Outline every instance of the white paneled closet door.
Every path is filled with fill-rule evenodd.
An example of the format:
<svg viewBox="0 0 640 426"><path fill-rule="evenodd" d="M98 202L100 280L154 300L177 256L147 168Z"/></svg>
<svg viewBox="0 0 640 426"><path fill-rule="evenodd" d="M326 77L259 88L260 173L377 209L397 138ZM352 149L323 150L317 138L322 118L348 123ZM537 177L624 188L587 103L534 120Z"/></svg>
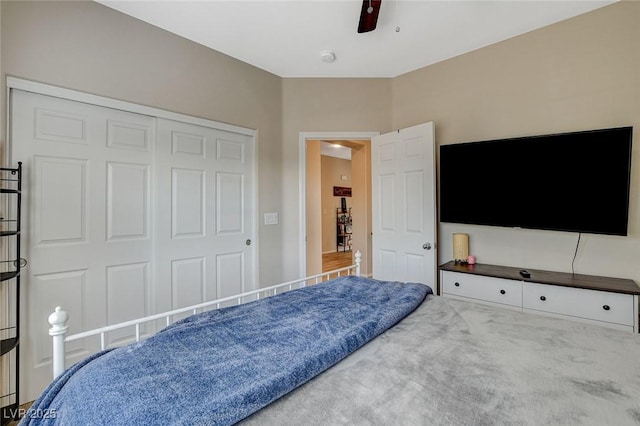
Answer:
<svg viewBox="0 0 640 426"><path fill-rule="evenodd" d="M157 119L157 172L158 178L156 258L158 262L157 287L159 294L159 310L174 309L254 289L255 235L254 178L253 174L254 152L253 137L165 119Z"/></svg>
<svg viewBox="0 0 640 426"><path fill-rule="evenodd" d="M23 316L21 401L32 401L51 380L51 341L48 335L47 318L57 304L68 310L72 319L70 333L130 319L150 313L153 308L153 247L150 205L153 173L155 118L21 91L13 91L11 100L12 162L22 161L24 170L23 197L23 240L28 266L23 272ZM68 344L67 366L99 349L99 341L86 339ZM108 344L133 338L133 331L110 334Z"/></svg>
<svg viewBox="0 0 640 426"><path fill-rule="evenodd" d="M62 306L70 313L70 334L232 294L255 288L256 249L254 136L222 124L223 131L207 126L204 120L187 118L204 126L118 110L11 88L10 111L10 163L23 162L23 248L29 264L23 271L21 361L21 401L34 400L52 379L51 346L47 318L56 306ZM67 344L67 367L99 349L99 339L86 339ZM106 345L134 341L135 329L108 334ZM142 328L141 335L150 334L156 330Z"/></svg>

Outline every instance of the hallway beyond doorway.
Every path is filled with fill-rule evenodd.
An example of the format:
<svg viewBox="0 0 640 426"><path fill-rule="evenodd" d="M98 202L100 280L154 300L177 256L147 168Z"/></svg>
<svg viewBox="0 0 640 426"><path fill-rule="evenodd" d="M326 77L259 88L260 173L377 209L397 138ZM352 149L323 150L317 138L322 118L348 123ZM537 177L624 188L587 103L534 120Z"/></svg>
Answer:
<svg viewBox="0 0 640 426"><path fill-rule="evenodd" d="M346 185L342 177L345 173L337 173L338 181L331 185L352 187L352 195L349 207L353 207L352 247L361 251L362 255L361 269L365 275L370 274L369 252L371 248L371 156L370 141L373 136L378 136L379 132L299 132L300 162L300 198L302 202L300 210L300 276L322 274L322 252L333 252L335 245L328 246L323 250L322 233L324 215L335 211L328 207L324 213L321 200L322 182L322 165L321 142L331 142L351 149L351 185ZM335 217L332 217L331 229L336 230Z"/></svg>

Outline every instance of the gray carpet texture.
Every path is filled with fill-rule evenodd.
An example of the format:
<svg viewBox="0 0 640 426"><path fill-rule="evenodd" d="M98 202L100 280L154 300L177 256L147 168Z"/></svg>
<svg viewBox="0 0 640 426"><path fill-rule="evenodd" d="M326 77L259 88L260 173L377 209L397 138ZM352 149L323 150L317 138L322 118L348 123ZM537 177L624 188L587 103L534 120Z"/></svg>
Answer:
<svg viewBox="0 0 640 426"><path fill-rule="evenodd" d="M577 322L512 311L443 297L429 296L421 306L403 321L325 372L243 421L243 425L615 425L640 425L640 335Z"/></svg>

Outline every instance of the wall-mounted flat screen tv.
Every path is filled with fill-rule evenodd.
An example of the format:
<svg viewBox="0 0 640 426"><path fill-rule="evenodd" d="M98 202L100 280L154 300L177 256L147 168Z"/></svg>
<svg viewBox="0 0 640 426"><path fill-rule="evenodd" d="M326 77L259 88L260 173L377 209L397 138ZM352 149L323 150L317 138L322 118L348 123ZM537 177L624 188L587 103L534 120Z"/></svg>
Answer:
<svg viewBox="0 0 640 426"><path fill-rule="evenodd" d="M615 235L627 236L632 143L632 127L617 128L446 145L440 146L440 221L444 222Z"/></svg>

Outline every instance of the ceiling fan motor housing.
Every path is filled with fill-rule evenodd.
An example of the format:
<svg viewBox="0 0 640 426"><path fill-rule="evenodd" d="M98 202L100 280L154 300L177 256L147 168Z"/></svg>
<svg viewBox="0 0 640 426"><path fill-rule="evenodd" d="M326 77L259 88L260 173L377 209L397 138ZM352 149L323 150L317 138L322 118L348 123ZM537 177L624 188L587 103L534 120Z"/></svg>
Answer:
<svg viewBox="0 0 640 426"><path fill-rule="evenodd" d="M363 33L373 31L376 27L381 4L381 0L363 0L359 22L358 29L358 33Z"/></svg>

